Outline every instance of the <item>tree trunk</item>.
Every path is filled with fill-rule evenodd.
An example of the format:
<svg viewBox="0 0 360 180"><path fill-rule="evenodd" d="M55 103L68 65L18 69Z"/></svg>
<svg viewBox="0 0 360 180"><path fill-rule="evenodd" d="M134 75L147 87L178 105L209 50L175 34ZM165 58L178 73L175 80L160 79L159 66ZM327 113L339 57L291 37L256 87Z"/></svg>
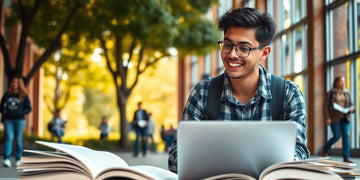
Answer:
<svg viewBox="0 0 360 180"><path fill-rule="evenodd" d="M118 108L120 115L120 137L119 144L120 148L128 149L129 148L128 133L127 124L126 111L127 97L126 100L122 100L118 95Z"/></svg>

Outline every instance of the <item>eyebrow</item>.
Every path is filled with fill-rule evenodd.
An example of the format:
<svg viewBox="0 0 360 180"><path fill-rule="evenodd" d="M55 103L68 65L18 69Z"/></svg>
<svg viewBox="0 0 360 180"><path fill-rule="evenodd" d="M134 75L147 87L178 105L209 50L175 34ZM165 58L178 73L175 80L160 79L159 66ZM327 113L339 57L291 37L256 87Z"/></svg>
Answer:
<svg viewBox="0 0 360 180"><path fill-rule="evenodd" d="M236 43L238 45L248 45L252 46L253 45L249 42L245 41L241 41ZM224 41L228 41L232 42L233 41L228 38L224 37Z"/></svg>

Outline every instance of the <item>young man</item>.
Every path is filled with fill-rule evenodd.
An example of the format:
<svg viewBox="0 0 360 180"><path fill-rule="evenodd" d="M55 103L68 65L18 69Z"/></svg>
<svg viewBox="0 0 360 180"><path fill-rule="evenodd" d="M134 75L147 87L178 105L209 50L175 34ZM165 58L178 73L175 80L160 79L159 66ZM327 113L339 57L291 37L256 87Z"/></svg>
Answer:
<svg viewBox="0 0 360 180"><path fill-rule="evenodd" d="M271 51L270 45L275 33L275 25L271 16L267 13L262 14L254 8L243 8L231 10L224 15L220 20L218 26L219 30L224 31L224 39L218 42L222 60L225 68L224 79L220 100L219 120L234 120L247 121L251 120L272 121L269 102L272 100L271 87L272 77L261 64L265 62ZM306 146L306 109L303 95L297 85L290 81L286 81L285 88L285 94L282 113L280 114L281 120L289 120L297 123L297 135L296 150L294 159L305 159L309 157L309 152ZM206 107L213 104L207 104L209 87L211 77L198 83L193 89L185 106L182 117L183 120L206 120L208 117L206 113ZM169 153L169 170L177 173L177 145L175 139Z"/></svg>

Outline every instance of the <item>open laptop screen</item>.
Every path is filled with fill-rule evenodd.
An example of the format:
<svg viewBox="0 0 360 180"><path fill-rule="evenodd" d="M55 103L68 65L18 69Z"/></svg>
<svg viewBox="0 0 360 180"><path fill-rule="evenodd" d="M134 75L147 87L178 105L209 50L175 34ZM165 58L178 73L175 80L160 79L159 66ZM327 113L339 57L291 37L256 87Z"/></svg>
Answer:
<svg viewBox="0 0 360 180"><path fill-rule="evenodd" d="M178 169L179 179L200 179L221 174L230 173L243 173L257 178L265 168L273 164L283 162L292 161L294 158L296 139L296 123L289 121L273 121L269 122L253 121L181 121L178 126L177 136L178 142Z"/></svg>

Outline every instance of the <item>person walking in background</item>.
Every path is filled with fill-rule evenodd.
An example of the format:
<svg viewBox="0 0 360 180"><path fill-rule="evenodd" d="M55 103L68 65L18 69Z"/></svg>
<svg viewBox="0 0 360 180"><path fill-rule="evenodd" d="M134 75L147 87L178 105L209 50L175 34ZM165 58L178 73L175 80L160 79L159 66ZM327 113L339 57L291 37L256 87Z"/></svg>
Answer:
<svg viewBox="0 0 360 180"><path fill-rule="evenodd" d="M156 143L154 141L153 135L155 127L154 122L154 120L152 118L152 113L150 112L148 113L149 119L147 129L147 135L148 137L151 141L151 150L152 152L156 152Z"/></svg>
<svg viewBox="0 0 360 180"><path fill-rule="evenodd" d="M4 94L1 100L0 108L0 112L2 113L5 132L4 157L4 161L3 163L5 167L11 167L11 162L10 158L12 150L13 141L15 141L15 158L16 162L15 164L17 167L20 163L20 160L22 156L23 148L23 135L26 123L25 116L26 115L31 112L32 108L28 97L26 91L25 86L21 77L17 76L12 79L8 89Z"/></svg>
<svg viewBox="0 0 360 180"><path fill-rule="evenodd" d="M51 131L58 139L58 143L63 143L62 139L62 135L63 137L65 133L64 130L65 126L67 122L61 118L61 111L60 109L56 109L56 110L53 117L51 121L52 126Z"/></svg>
<svg viewBox="0 0 360 180"><path fill-rule="evenodd" d="M107 118L104 116L103 116L100 124L99 127L98 127L101 132L100 136L100 140L107 139L108 135L109 134L111 129L107 121Z"/></svg>
<svg viewBox="0 0 360 180"><path fill-rule="evenodd" d="M350 94L348 90L346 89L345 84L345 76L339 76L334 79L332 88L328 91L324 99L324 112L326 124L331 126L333 137L326 142L323 147L322 152L322 156L327 156L327 152L335 142L337 142L342 136L342 142L343 162L353 162L349 159L350 157L350 147L349 138L350 128L350 124L351 118L349 114L355 112L355 108L351 100Z"/></svg>
<svg viewBox="0 0 360 180"><path fill-rule="evenodd" d="M139 140L141 136L142 145L142 148L143 156L146 156L147 146L147 134L146 134L149 118L147 112L143 109L142 104L142 102L138 102L138 109L135 111L134 116L132 123L132 126L136 133L135 148L135 150L133 156L136 157L138 156L139 150Z"/></svg>
<svg viewBox="0 0 360 180"><path fill-rule="evenodd" d="M169 130L166 130L164 125L162 125L161 128L161 137L162 139L165 143L165 152L168 152L171 146L172 141L173 141L176 136L176 131L173 127L172 125L171 125Z"/></svg>

